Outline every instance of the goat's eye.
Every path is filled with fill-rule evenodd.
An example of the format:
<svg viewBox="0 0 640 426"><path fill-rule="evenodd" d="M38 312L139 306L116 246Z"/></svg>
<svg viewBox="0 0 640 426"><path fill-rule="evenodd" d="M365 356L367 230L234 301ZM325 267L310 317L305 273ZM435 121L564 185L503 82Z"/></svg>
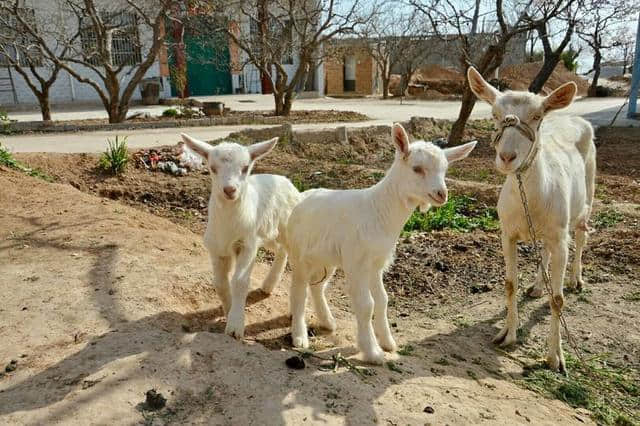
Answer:
<svg viewBox="0 0 640 426"><path fill-rule="evenodd" d="M413 171L418 174L424 174L424 170L423 168L419 166L415 166L414 168L413 166Z"/></svg>
<svg viewBox="0 0 640 426"><path fill-rule="evenodd" d="M540 120L542 117L542 115L538 113L539 114L535 114L533 117L533 120L536 121Z"/></svg>
<svg viewBox="0 0 640 426"><path fill-rule="evenodd" d="M247 174L248 170L248 166L244 166L242 169L242 174Z"/></svg>

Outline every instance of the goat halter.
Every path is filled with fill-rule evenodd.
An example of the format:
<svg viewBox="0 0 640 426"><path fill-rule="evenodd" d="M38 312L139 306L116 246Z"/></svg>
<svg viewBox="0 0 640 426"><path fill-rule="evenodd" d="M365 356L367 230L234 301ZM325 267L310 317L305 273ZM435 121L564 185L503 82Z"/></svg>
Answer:
<svg viewBox="0 0 640 426"><path fill-rule="evenodd" d="M524 173L531 165L536 155L540 145L536 141L536 132L539 131L542 120L540 120L535 131L534 129L526 123L521 121L517 115L510 114L505 116L505 117L499 125L499 128L492 142L493 146L496 147L502 138L505 130L510 127L514 127L518 131L532 143L525 159L515 172L517 174Z"/></svg>

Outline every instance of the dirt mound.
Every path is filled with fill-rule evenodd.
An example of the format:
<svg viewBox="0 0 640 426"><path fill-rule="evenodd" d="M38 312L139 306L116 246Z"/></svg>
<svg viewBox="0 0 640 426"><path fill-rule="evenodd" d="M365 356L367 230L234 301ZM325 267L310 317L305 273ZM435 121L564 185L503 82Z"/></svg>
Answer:
<svg viewBox="0 0 640 426"><path fill-rule="evenodd" d="M414 75L412 81L418 83L433 80L447 80L463 82L464 81L464 77L462 73L454 69L444 67L432 64L419 68Z"/></svg>
<svg viewBox="0 0 640 426"><path fill-rule="evenodd" d="M417 70L412 78L407 90L409 95L423 99L438 99L442 100L457 99L462 92L462 88L464 83L464 78L462 74L456 70L436 65L427 65ZM396 96L401 95L400 91L401 75L392 75L390 83L390 93Z"/></svg>
<svg viewBox="0 0 640 426"><path fill-rule="evenodd" d="M528 90L529 85L537 74L542 65L542 61L522 64L504 66L500 70L500 79L505 81L511 90ZM561 61L556 67L554 71L547 81L541 93L547 93L555 89L561 85L569 81L574 81L578 87L578 95L586 96L589 85L588 81L567 69Z"/></svg>
<svg viewBox="0 0 640 426"><path fill-rule="evenodd" d="M332 356L353 355L353 321L342 309L335 309L339 325L335 336L312 338L317 351L304 370L293 372L284 365L292 351L267 349L283 347L288 332L287 283L283 283L269 299L254 290L247 301L247 343L240 343L220 333L223 327L221 308L210 285L209 263L199 236L165 220L111 201L84 194L67 185L49 184L0 167L0 224L0 259L5 297L2 309L0 360L16 359L15 370L0 376L0 424L135 424L240 424L413 423L474 423L498 418L512 424L528 420L541 425L549 419L566 424L577 424L589 419L558 401L547 400L510 382L508 377L520 368L514 361L477 347L493 329L490 321L480 324L482 331L462 330L445 321L421 318L419 327L406 314L390 310L396 336L408 353L387 368L353 370L353 363L332 365ZM143 403L148 390L155 389L167 398L166 408L149 412ZM475 353L483 359L472 364L458 354ZM264 276L265 266L258 265L253 278L258 282ZM484 315L478 305L464 309L470 315ZM457 356L435 368L433 362L450 354ZM339 293L331 297L340 307L345 294Z"/></svg>

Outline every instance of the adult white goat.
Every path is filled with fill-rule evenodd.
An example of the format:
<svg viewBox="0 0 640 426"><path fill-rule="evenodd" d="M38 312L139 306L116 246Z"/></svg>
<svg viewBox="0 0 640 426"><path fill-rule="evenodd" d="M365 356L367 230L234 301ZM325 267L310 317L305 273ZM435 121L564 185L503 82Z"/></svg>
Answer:
<svg viewBox="0 0 640 426"><path fill-rule="evenodd" d="M387 313L387 296L382 279L384 270L392 263L396 241L406 221L418 205L424 212L432 205L440 206L447 201L447 190L444 177L449 163L465 158L475 146L476 141L443 150L429 142L419 141L411 143L401 124L394 124L392 131L396 151L395 160L383 179L371 188L352 190L337 190L319 189L307 191L303 199L292 211L287 229L287 240L293 273L290 300L292 316L292 338L294 346L306 348L309 343L304 315L306 302L307 286L311 283L312 299L320 327L333 331L335 323L324 294L327 282L339 266L344 270L357 322L357 343L365 361L378 364L384 362L383 350L394 352L396 345L389 328ZM374 330L380 340L380 346L374 335Z"/></svg>
<svg viewBox="0 0 640 426"><path fill-rule="evenodd" d="M531 239L517 181L516 174L521 174L528 207L536 235L544 243L543 262L534 286L530 290L531 296L538 297L544 293L543 268L548 269L550 261L550 280L552 295L549 299L552 314L547 361L552 370L565 370L560 331L560 315L564 303L563 284L568 257L569 230L575 230L576 250L570 284L579 290L583 287L582 268L582 253L585 246L594 193L596 164L596 152L591 124L578 117L558 117L542 121L548 112L571 105L578 88L573 82L564 84L545 97L525 92L511 92L501 93L486 82L474 68L468 68L469 85L476 96L492 105L493 116L499 130L494 141L496 152L496 168L507 177L501 191L497 208L501 224L503 252L506 265L505 283L507 310L506 324L494 339L495 344L508 345L515 342L518 323L517 300L517 242Z"/></svg>
<svg viewBox="0 0 640 426"><path fill-rule="evenodd" d="M284 234L290 213L299 200L300 194L290 181L283 176L264 174L250 175L256 160L270 152L276 146L277 138L247 146L225 142L213 146L182 133L183 139L187 146L208 161L212 181L212 185L208 208L208 220L204 241L209 252L213 268L214 284L221 300L227 319L225 333L241 339L244 334L244 310L250 282L251 273L258 248L264 247L275 252L275 260L262 285L262 290L269 295L279 281L287 262L287 255Z"/></svg>

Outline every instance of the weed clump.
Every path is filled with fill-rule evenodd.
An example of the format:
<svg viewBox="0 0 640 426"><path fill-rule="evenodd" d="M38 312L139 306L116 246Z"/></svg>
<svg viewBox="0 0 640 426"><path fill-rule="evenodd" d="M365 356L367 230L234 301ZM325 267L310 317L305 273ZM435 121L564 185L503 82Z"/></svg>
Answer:
<svg viewBox="0 0 640 426"><path fill-rule="evenodd" d="M108 140L108 146L106 150L100 158L99 165L103 170L108 171L116 175L121 174L125 169L128 162L127 137L120 138L116 135L115 141Z"/></svg>

